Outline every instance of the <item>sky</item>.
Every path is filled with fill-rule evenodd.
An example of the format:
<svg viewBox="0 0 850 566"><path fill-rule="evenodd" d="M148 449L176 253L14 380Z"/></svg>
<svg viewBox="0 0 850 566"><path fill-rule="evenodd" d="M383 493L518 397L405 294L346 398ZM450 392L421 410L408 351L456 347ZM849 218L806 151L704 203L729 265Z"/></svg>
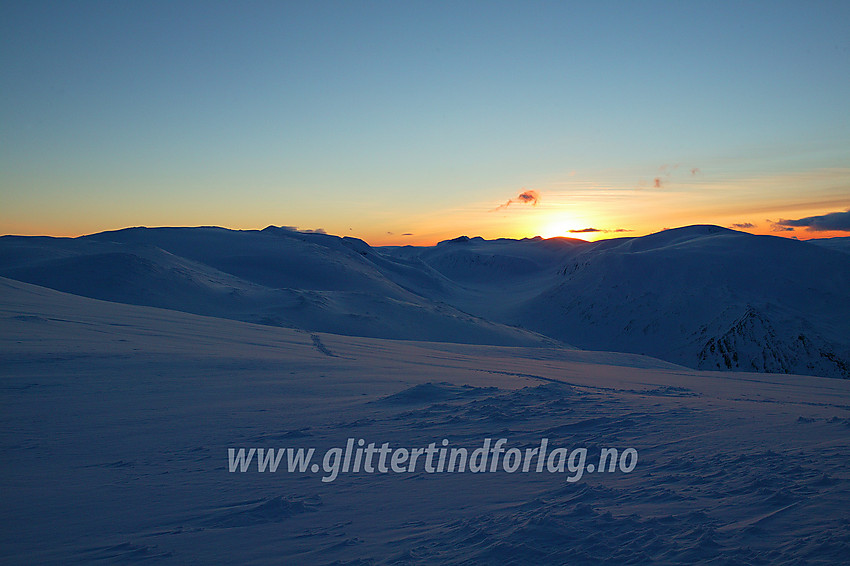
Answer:
<svg viewBox="0 0 850 566"><path fill-rule="evenodd" d="M568 236L589 239L639 235L688 224L715 224L757 233L800 238L850 236L850 2L787 1L383 2L224 2L204 1L50 2L2 0L0 12L0 234L72 236L131 226L221 226L238 229L290 226L361 238L374 245L429 244L460 235L498 237Z"/></svg>

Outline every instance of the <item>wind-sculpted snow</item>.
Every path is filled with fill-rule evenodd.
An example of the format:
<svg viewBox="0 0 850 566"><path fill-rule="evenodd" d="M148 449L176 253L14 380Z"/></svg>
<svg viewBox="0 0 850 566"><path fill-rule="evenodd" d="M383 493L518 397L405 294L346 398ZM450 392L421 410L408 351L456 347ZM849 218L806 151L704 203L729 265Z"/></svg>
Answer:
<svg viewBox="0 0 850 566"><path fill-rule="evenodd" d="M4 492L0 504L0 560L5 564L127 563L216 564L843 564L850 551L850 473L850 381L768 373L699 372L632 354L597 353L548 346L525 348L386 340L313 333L84 298L0 278L0 451ZM319 454L354 440L412 448L448 440L450 446L475 448L487 439L507 439L509 446L531 451L546 437L551 447L586 448L590 456L608 448L634 448L639 458L632 472L584 472L575 482L567 472L534 472L341 472L332 482L322 482L323 472L258 469L257 460L245 472L228 470L228 448L316 449Z"/></svg>

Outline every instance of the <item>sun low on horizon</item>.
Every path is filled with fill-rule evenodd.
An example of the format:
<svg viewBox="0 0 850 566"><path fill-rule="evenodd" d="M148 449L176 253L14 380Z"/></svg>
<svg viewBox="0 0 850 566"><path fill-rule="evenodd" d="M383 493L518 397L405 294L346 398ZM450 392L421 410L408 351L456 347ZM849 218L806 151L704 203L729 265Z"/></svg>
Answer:
<svg viewBox="0 0 850 566"><path fill-rule="evenodd" d="M845 28L850 6L838 2L717 5L710 3L616 3L616 9L593 3L543 3L533 8L511 2L453 5L418 3L228 3L185 0L171 3L4 3L0 11L0 67L5 87L0 94L0 127L5 143L0 155L0 234L74 236L134 226L213 226L250 230L282 225L360 238L374 245L428 245L464 234L488 238L565 237L587 240L644 235L680 225L713 224L754 233L804 239L850 235L850 122L845 98L850 89L850 40Z"/></svg>

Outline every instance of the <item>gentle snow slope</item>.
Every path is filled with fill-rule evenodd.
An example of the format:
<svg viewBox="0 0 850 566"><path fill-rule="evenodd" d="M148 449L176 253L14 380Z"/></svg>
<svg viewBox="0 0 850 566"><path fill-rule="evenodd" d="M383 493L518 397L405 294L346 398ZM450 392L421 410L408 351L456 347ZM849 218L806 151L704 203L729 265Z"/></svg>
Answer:
<svg viewBox="0 0 850 566"><path fill-rule="evenodd" d="M691 371L649 358L553 348L514 348L393 341L319 334L92 300L0 278L1 479L0 560L5 564L128 563L153 560L169 564L380 564L726 563L840 564L850 555L850 471L850 381L799 376ZM508 447L535 448L544 436L555 447L588 447L590 463L602 447L636 448L640 460L631 474L588 472L572 484L564 473L406 473L341 473L334 482L321 482L322 472L228 472L227 448L342 448L348 438L412 448L447 439L453 446L477 448L485 438L508 438Z"/></svg>
<svg viewBox="0 0 850 566"><path fill-rule="evenodd" d="M160 307L265 324L361 336L505 345L530 345L552 342L535 333L486 321L412 292L408 288L441 286L438 274L431 278L425 270L412 268L405 262L377 257L366 244L358 240L272 228L261 231L234 231L217 228L138 228L72 239L13 237L0 237L0 275L84 296L125 303Z"/></svg>

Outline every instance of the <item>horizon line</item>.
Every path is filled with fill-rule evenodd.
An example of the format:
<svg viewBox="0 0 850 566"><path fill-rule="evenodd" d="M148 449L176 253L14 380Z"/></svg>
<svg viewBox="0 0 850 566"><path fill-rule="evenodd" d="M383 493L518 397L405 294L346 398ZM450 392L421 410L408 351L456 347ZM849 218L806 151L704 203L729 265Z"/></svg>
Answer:
<svg viewBox="0 0 850 566"><path fill-rule="evenodd" d="M403 243L374 245L362 238L332 233L321 229L302 229L291 226L271 224L263 228L236 228L218 225L137 225L73 235L35 234L2 234L1 237L73 239L135 229L217 229L238 232L261 232L270 228L280 229L302 234L314 234L334 237L342 239L349 238L360 240L372 247L431 247L444 242L474 240L491 241L508 240L513 241L536 240L540 241L557 240L568 240L587 243L620 239L639 238L668 231L694 227L715 227L724 230L758 236L771 236L800 241L846 237L850 236L832 236L824 238L808 230L812 237L804 238L798 237L798 234L788 234L781 232L766 234L759 234L740 229L713 224L689 224L681 226L667 227L654 231L632 235L613 235L609 237L604 236L592 241L570 235L544 237L538 234L519 238L513 237L503 237L487 238L479 235L473 236L461 234L453 238L442 239L429 245ZM571 231L572 234L607 234L607 230L586 229Z"/></svg>

